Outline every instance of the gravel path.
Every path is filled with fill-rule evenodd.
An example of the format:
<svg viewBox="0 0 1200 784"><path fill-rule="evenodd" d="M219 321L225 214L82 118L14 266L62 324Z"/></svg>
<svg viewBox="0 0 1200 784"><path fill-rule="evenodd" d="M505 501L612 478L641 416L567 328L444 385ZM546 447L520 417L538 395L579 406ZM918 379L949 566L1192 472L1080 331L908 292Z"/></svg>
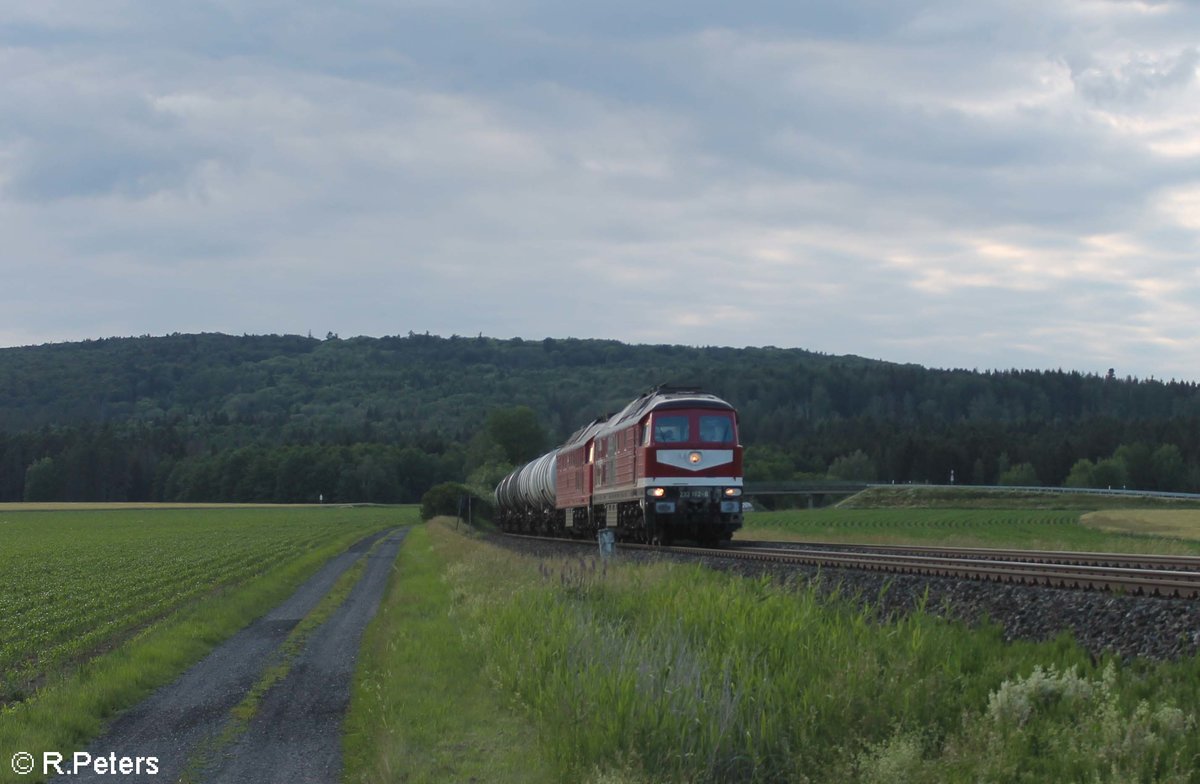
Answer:
<svg viewBox="0 0 1200 784"><path fill-rule="evenodd" d="M363 630L378 608L404 536L403 531L393 535L369 557L365 573L336 613L313 633L285 679L266 694L246 733L198 778L207 784L236 784L277 782L293 784L339 781L341 770L341 726L349 701L352 676Z"/></svg>
<svg viewBox="0 0 1200 784"><path fill-rule="evenodd" d="M193 755L216 737L229 720L231 710L240 703L276 657L281 645L295 626L327 595L341 575L382 537L389 537L371 557L367 572L349 599L309 640L315 644L326 627L340 623L343 615L353 608L356 618L362 615L364 602L370 605L366 623L382 595L390 569L406 531L372 534L333 558L279 606L224 642L170 685L164 687L114 721L105 733L85 749L91 757L157 758L157 774L113 776L85 768L70 776L70 754L62 765L66 775L50 779L54 782L176 782L185 771ZM332 699L329 704L343 708L333 719L334 753L338 758L324 767L336 770L326 778L291 778L287 781L335 781L341 762L337 738L346 700ZM351 640L341 639L325 649L324 654L338 660L348 659L352 668L362 628ZM367 576L383 571L382 584L377 576L364 588ZM298 673L294 672L275 688L283 687ZM376 593L363 599L360 594L368 590ZM269 779L241 778L243 783ZM309 721L309 714L301 714L301 721ZM349 677L338 688L349 686ZM318 667L325 660L317 656ZM329 722L322 722L328 733Z"/></svg>

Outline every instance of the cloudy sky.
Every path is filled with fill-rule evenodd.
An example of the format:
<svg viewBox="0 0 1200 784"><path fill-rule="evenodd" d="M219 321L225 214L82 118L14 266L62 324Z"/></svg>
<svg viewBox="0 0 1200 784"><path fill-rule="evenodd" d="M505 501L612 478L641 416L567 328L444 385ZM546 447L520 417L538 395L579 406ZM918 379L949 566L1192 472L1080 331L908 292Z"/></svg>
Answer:
<svg viewBox="0 0 1200 784"><path fill-rule="evenodd" d="M0 346L169 332L396 334L587 337L703 345L777 345L943 367L1048 368L1200 380L1200 12L1197 2L974 0L745 1L376 0L0 0Z"/></svg>

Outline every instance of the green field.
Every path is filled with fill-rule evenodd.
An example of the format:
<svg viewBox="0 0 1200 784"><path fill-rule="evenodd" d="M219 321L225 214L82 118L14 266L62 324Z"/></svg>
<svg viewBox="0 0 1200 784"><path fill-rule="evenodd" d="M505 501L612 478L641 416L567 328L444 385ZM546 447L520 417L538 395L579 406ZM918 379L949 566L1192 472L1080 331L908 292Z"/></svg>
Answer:
<svg viewBox="0 0 1200 784"><path fill-rule="evenodd" d="M97 508L65 510L0 507L0 742L19 748L67 748L97 731L103 718L177 675L215 645L282 600L330 557L373 531L416 522L415 507L351 507Z"/></svg>
<svg viewBox="0 0 1200 784"><path fill-rule="evenodd" d="M1139 510L1126 510L1096 511L1084 514L1081 520L1082 524L1090 528L1110 532L1189 540L1200 540L1200 510L1137 509Z"/></svg>
<svg viewBox="0 0 1200 784"><path fill-rule="evenodd" d="M1200 543L1187 538L1184 520L1200 526L1200 514L1194 510L1162 512L1160 518L1140 510L1112 510L1094 515L1076 510L1010 509L987 509L849 508L833 507L814 510L792 510L749 513L735 539L786 539L893 544L935 544L953 546L1009 547L1095 551L1179 553L1200 553ZM1152 518L1171 522L1174 527L1168 529L1150 524ZM1104 521L1104 525L1092 524L1092 520Z"/></svg>
<svg viewBox="0 0 1200 784"><path fill-rule="evenodd" d="M971 629L919 612L881 622L869 610L808 589L719 573L691 565L602 563L589 556L547 560L519 556L436 522L411 531L379 612L364 638L345 735L346 781L577 781L595 784L725 781L889 782L1002 781L1197 781L1200 659L1164 664L1097 660L1065 637L1048 643L1006 643L995 628ZM7 705L0 707L0 749L71 749L98 732L106 718L168 682L215 645L282 600L326 559L369 532L417 521L413 508L227 508L34 511L0 507L0 662L8 687ZM740 538L807 538L1095 549L1196 550L1200 544L1184 540L1196 520L1189 514L1108 513L1087 525L1078 510L828 509L751 514Z"/></svg>
<svg viewBox="0 0 1200 784"><path fill-rule="evenodd" d="M73 512L0 510L0 648L0 701L7 702L66 665L112 645L134 631L219 588L236 585L331 542L353 539L381 526L379 512L309 509L94 510Z"/></svg>

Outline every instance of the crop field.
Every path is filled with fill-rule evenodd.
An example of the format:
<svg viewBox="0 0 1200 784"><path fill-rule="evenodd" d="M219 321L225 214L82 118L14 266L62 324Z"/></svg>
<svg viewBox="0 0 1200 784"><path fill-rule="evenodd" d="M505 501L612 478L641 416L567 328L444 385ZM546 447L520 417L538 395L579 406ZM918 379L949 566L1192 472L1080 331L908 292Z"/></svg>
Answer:
<svg viewBox="0 0 1200 784"><path fill-rule="evenodd" d="M57 673L115 647L167 616L322 548L344 546L374 530L398 523L396 509L308 508L82 509L71 511L0 507L0 705L21 700Z"/></svg>
<svg viewBox="0 0 1200 784"><path fill-rule="evenodd" d="M1180 533L1182 524L1176 522L1170 536L1146 522L1145 511L1108 511L1097 519L1077 510L1003 509L921 509L896 507L877 509L855 509L837 508L752 512L746 516L744 528L736 534L735 539L808 539L843 542L933 544L956 546L1011 547L1049 549L1178 553L1200 553L1200 544ZM1172 522L1196 514L1190 511L1170 512ZM1104 520L1105 526L1089 524L1093 519Z"/></svg>

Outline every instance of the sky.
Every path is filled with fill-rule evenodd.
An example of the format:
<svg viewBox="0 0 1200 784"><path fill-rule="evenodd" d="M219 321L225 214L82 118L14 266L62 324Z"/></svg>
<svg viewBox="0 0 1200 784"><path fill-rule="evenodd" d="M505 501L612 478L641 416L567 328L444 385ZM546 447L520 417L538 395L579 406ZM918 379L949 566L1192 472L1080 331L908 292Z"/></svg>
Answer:
<svg viewBox="0 0 1200 784"><path fill-rule="evenodd" d="M607 338L638 343L793 347L937 367L1059 369L1197 381L1200 370L1200 2L933 0L562 2L558 0L235 0L0 0L0 346L173 332L381 335L408 334Z"/></svg>

